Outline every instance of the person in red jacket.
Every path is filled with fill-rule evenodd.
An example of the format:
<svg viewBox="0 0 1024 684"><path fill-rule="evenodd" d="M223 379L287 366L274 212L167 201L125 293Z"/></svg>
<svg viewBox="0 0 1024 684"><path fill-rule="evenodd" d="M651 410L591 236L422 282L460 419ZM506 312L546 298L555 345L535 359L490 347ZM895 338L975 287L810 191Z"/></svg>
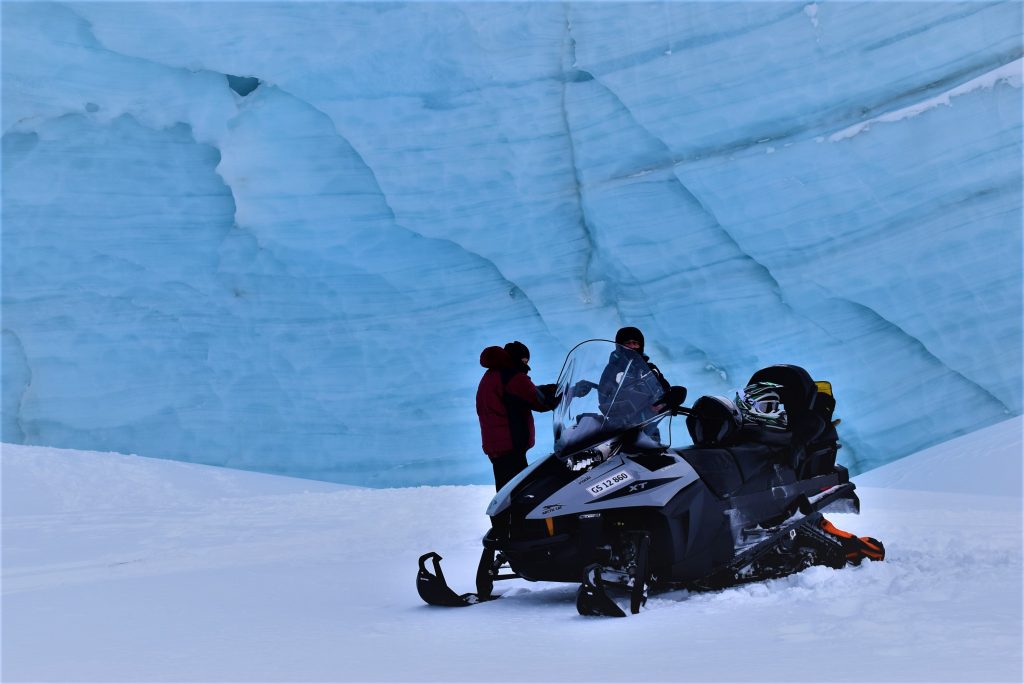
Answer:
<svg viewBox="0 0 1024 684"><path fill-rule="evenodd" d="M483 450L492 463L496 489L499 490L527 466L526 453L535 444L535 428L532 413L550 411L558 404L554 385L535 386L528 375L530 353L525 344L515 341L507 344L503 348L495 346L485 348L480 357L480 365L487 369L479 384L476 397L476 407L480 424Z"/></svg>

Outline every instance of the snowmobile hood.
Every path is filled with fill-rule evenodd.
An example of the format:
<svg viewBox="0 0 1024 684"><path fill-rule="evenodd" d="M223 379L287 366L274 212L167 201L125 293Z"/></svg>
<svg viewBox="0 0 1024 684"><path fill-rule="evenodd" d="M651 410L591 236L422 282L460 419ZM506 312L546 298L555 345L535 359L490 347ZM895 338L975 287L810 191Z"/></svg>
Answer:
<svg viewBox="0 0 1024 684"><path fill-rule="evenodd" d="M662 457L668 464L655 467L656 473L631 456L619 455L582 474L541 502L524 517L528 519L540 519L554 515L573 515L615 508L652 507L657 508L664 507L679 491L700 479L691 465L672 451L664 451Z"/></svg>
<svg viewBox="0 0 1024 684"><path fill-rule="evenodd" d="M578 472L545 499L531 501L525 519L540 519L557 515L571 515L615 508L648 507L663 507L680 491L700 478L691 465L674 451L666 450L659 456L646 458L641 456L620 454L586 471ZM530 465L494 496L486 512L491 516L500 514L511 506L520 484L538 470L544 461L557 458L553 453ZM528 494L522 503L533 496Z"/></svg>
<svg viewBox="0 0 1024 684"><path fill-rule="evenodd" d="M512 368L513 362L510 356L502 347L494 346L486 347L481 353L480 358L480 365L485 368L493 370L499 370Z"/></svg>

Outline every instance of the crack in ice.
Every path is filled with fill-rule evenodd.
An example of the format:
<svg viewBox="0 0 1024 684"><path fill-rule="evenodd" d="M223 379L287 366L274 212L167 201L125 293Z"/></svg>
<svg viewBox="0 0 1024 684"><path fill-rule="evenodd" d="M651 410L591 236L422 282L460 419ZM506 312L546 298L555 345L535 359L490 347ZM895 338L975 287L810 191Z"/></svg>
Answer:
<svg viewBox="0 0 1024 684"><path fill-rule="evenodd" d="M28 434L24 422L24 406L28 392L32 384L34 375L22 341L17 332L9 328L4 328L0 334L10 335L16 345L24 364L28 376L18 396L17 405L13 418L17 428L20 433L20 438L16 439L12 439L8 436L4 435L5 441L11 442L13 441L22 442L27 439Z"/></svg>
<svg viewBox="0 0 1024 684"><path fill-rule="evenodd" d="M974 388L997 405L1007 415L1013 414L1009 407L989 390L982 385L951 366L940 357L929 349L928 345L922 340L909 332L893 321L884 316L868 304L862 303L836 293L829 288L822 286L826 291L831 292L835 301L843 302L865 313L876 320L888 329L905 339L912 346L919 348L927 358L933 361L941 367L960 379L966 384Z"/></svg>
<svg viewBox="0 0 1024 684"><path fill-rule="evenodd" d="M457 249L471 258L481 261L496 273L500 281L509 287L509 291L522 293L524 300L532 310L543 328L553 340L553 335L538 307L522 288L506 276L494 261L448 238L430 237L413 230L400 222L377 174L364 156L348 138L342 134L333 118L326 112L311 102L279 86L275 86L279 91L324 117L330 124L336 136L351 150L355 157L368 174L374 185L387 212L391 225L395 228L408 234L427 241L454 246Z"/></svg>
<svg viewBox="0 0 1024 684"><path fill-rule="evenodd" d="M569 161L573 174L573 191L579 217L578 223L586 246L586 254L583 267L582 282L587 304L593 304L593 287L591 269L594 263L597 247L593 231L588 221L584 204L582 182L576 159L576 145L570 121L567 102L568 80L567 62L570 70L576 71L575 39L572 35L571 24L571 5L565 4L565 35L563 41L562 69L566 76L561 79L560 98L560 113L568 145ZM621 314L616 300L615 307L621 320Z"/></svg>
<svg viewBox="0 0 1024 684"><path fill-rule="evenodd" d="M951 99L984 89L993 89L1003 82L1014 88L1021 88L1024 59L1018 58L970 80L945 92L917 103L894 110L855 124L829 136L828 142L836 142L849 139L866 131L875 124L901 121L915 117L940 106L952 106Z"/></svg>
<svg viewBox="0 0 1024 684"><path fill-rule="evenodd" d="M368 173L378 191L381 201L388 212L391 224L396 228L409 234L425 240L451 245L471 257L481 261L496 273L500 281L508 285L510 293L517 292L522 293L524 300L533 311L544 330L554 339L554 336L537 306L521 287L507 278L493 261L450 239L429 237L416 232L399 223L395 212L376 174L365 158L348 139L342 135L332 117L310 102L279 86L275 86L280 92L309 107L325 117L330 123L338 138L346 144ZM89 49L105 51L115 56L190 74L196 74L196 70L180 66L169 65L150 59L126 54L110 49L99 40L90 22L65 4L61 6L80 22L94 44ZM238 202L230 182L219 172L219 163L214 171L222 180L229 192L235 209L235 219L232 227L245 228L237 219ZM202 71L225 76L225 88L230 88L225 73L204 68ZM223 152L218 146L208 143L199 143L209 145L220 153L223 159ZM253 76L266 86L269 82L259 76ZM241 108L233 119L243 115L245 110ZM256 240L257 246L261 251L267 249ZM186 125L192 128L191 122L181 121ZM230 234L230 230L224 236L225 241Z"/></svg>

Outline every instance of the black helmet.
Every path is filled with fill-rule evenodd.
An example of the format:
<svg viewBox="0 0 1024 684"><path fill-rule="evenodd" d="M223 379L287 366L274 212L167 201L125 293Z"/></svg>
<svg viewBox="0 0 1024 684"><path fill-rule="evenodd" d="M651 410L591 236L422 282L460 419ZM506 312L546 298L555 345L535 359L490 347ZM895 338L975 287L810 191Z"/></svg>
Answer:
<svg viewBox="0 0 1024 684"><path fill-rule="evenodd" d="M615 337L615 342L618 344L623 345L627 342L633 340L639 342L639 352L643 353L644 349L644 337L642 332L636 327L629 326L619 329Z"/></svg>
<svg viewBox="0 0 1024 684"><path fill-rule="evenodd" d="M733 436L737 434L741 426L742 418L735 404L729 398L718 396L702 396L693 405L691 412L686 421L687 428L695 445L699 447L714 447L728 443Z"/></svg>

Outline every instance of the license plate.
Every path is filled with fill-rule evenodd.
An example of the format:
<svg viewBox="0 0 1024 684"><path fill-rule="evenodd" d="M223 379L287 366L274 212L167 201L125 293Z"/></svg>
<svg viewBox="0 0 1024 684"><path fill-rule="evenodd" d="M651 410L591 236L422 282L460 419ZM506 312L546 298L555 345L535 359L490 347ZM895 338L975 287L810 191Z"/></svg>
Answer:
<svg viewBox="0 0 1024 684"><path fill-rule="evenodd" d="M592 497L602 495L612 490L633 479L628 471L624 470L601 479L587 487L588 491Z"/></svg>

